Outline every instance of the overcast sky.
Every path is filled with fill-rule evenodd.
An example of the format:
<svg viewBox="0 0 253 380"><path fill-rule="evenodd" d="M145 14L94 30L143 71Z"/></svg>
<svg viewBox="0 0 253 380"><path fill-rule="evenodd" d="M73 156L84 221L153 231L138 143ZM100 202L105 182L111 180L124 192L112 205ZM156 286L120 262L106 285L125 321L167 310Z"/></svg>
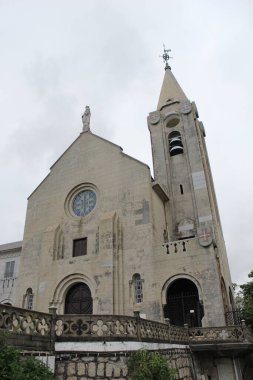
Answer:
<svg viewBox="0 0 253 380"><path fill-rule="evenodd" d="M164 73L161 56L163 43L172 50L172 71L190 100L195 101L206 130L206 139L220 211L233 281L241 283L246 281L248 272L253 269L253 130L252 126L253 92L253 0L247 0L190 0L149 0L0 0L0 107L1 111L0 166L1 183L0 212L0 244L22 240L26 209L28 196L47 174L51 165L79 134L82 128L81 117L86 104L90 106L92 115L91 126L93 132L120 145L125 152L146 163L152 168L149 134L146 123L147 114L156 108Z"/></svg>

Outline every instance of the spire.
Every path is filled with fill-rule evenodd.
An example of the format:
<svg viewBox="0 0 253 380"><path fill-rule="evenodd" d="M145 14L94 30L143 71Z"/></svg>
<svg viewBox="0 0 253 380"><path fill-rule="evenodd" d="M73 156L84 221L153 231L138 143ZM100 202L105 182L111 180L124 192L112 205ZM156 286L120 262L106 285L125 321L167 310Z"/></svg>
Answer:
<svg viewBox="0 0 253 380"><path fill-rule="evenodd" d="M164 53L162 57L165 63L165 73L159 99L157 109L160 110L162 106L164 106L168 101L173 99L175 100L184 101L188 100L182 89L175 78L171 71L171 67L168 64L168 60L171 58L168 53L171 49L165 49L165 45L164 47Z"/></svg>

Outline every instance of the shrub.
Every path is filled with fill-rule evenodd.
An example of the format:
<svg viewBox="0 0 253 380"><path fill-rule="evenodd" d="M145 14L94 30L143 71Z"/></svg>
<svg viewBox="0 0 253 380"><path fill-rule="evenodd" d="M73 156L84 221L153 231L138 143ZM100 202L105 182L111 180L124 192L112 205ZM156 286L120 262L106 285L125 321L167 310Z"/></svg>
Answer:
<svg viewBox="0 0 253 380"><path fill-rule="evenodd" d="M53 375L47 366L43 363L39 361L32 357L23 357L20 351L14 347L7 344L6 341L6 336L0 336L0 379L3 380L53 380Z"/></svg>
<svg viewBox="0 0 253 380"><path fill-rule="evenodd" d="M177 374L177 370L171 368L168 362L164 356L157 352L150 352L146 350L139 350L132 353L128 361L128 365L129 373L132 379L133 380L170 380L175 379Z"/></svg>

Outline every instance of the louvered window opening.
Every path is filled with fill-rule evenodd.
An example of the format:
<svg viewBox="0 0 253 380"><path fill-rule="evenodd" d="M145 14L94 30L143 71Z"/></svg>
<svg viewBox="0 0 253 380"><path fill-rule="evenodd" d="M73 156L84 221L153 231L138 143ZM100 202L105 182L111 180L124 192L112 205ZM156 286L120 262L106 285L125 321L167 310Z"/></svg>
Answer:
<svg viewBox="0 0 253 380"><path fill-rule="evenodd" d="M87 238L83 238L81 239L77 239L73 241L73 257L75 257L82 256L87 254Z"/></svg>
<svg viewBox="0 0 253 380"><path fill-rule="evenodd" d="M5 269L4 278L12 278L14 275L14 271L15 261L9 261L11 262L6 262Z"/></svg>
<svg viewBox="0 0 253 380"><path fill-rule="evenodd" d="M184 150L183 149L182 139L181 136L179 132L172 132L169 136L169 150L170 156L172 156L183 153Z"/></svg>

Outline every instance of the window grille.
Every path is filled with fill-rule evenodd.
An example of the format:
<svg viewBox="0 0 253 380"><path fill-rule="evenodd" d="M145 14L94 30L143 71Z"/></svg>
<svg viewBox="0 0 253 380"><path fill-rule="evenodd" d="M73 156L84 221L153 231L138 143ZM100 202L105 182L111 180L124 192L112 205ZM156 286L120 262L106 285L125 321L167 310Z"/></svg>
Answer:
<svg viewBox="0 0 253 380"><path fill-rule="evenodd" d="M135 274L133 277L134 288L135 302L135 303L139 303L143 302L143 288L142 284L143 280L141 278L139 274Z"/></svg>

